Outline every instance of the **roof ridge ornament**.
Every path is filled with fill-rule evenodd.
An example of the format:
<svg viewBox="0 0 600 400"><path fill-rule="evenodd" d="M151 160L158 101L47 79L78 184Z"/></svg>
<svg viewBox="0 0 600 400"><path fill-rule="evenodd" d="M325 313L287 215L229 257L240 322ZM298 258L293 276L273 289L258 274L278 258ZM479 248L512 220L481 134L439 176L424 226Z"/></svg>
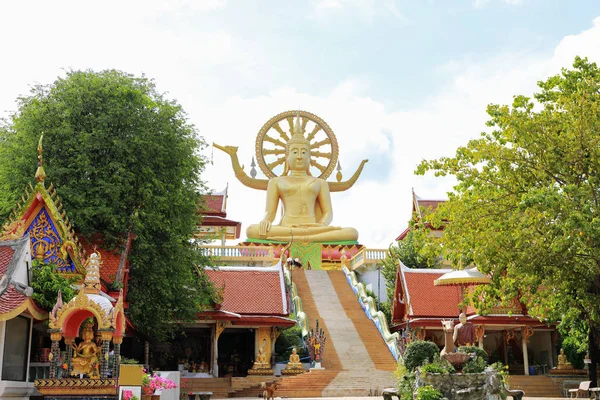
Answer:
<svg viewBox="0 0 600 400"><path fill-rule="evenodd" d="M43 137L43 132L40 137L37 150L38 152L38 166L35 175L36 180L41 183L43 183L46 177L46 175L45 171L43 167L43 149L42 145Z"/></svg>

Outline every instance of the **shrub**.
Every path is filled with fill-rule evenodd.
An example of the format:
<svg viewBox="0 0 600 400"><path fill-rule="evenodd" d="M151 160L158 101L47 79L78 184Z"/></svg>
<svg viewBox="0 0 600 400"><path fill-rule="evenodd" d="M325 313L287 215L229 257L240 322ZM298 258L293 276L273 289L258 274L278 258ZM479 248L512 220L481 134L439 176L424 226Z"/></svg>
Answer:
<svg viewBox="0 0 600 400"><path fill-rule="evenodd" d="M417 391L416 400L439 400L443 399L443 395L442 394L439 390L434 388L431 386L422 386L417 389Z"/></svg>
<svg viewBox="0 0 600 400"><path fill-rule="evenodd" d="M418 367L422 365L426 361L431 363L439 352L438 347L433 342L427 341L414 341L408 345L404 354L404 364L409 371L414 371Z"/></svg>
<svg viewBox="0 0 600 400"><path fill-rule="evenodd" d="M483 358L487 363L488 361L488 355L486 351L476 346L460 346L457 350L457 352L464 353L475 353L476 356L479 357Z"/></svg>
<svg viewBox="0 0 600 400"><path fill-rule="evenodd" d="M394 375L398 378L397 385L400 400L413 400L413 389L415 382L415 376L413 372L408 371L408 370L403 363L398 363L396 371L394 371Z"/></svg>
<svg viewBox="0 0 600 400"><path fill-rule="evenodd" d="M490 367L497 372L502 384L503 384L505 388L509 388L509 381L510 377L508 369L508 365L505 366L502 362L497 362L492 364L491 363Z"/></svg>
<svg viewBox="0 0 600 400"><path fill-rule="evenodd" d="M422 373L423 372L432 373L455 373L455 369L453 366L446 362L447 363L441 363L443 362L437 360L432 363L423 365L421 368Z"/></svg>
<svg viewBox="0 0 600 400"><path fill-rule="evenodd" d="M487 365L486 360L481 357L478 356L473 359L469 360L465 365L462 370L463 373L480 373L484 371Z"/></svg>

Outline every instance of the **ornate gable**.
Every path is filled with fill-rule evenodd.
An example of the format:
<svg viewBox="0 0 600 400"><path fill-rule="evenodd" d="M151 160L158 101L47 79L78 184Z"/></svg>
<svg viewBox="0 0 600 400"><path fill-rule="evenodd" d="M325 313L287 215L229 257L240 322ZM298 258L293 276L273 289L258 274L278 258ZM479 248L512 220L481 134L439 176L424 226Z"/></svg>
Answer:
<svg viewBox="0 0 600 400"><path fill-rule="evenodd" d="M38 168L35 175L37 182L35 187L30 184L26 187L20 203L12 210L9 222L4 225L0 234L0 240L17 239L29 233L32 258L57 265L60 273L64 275L84 275L85 271L83 264L85 257L84 251L70 224L56 191L52 184L46 190L44 182L46 176L43 168L42 155L42 137L38 146Z"/></svg>

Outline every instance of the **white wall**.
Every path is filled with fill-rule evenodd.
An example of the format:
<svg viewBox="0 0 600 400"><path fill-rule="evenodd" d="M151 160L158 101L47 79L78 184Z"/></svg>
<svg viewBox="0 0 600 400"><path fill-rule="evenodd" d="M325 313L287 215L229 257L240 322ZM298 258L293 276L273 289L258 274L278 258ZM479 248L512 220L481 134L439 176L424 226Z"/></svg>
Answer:
<svg viewBox="0 0 600 400"><path fill-rule="evenodd" d="M386 292L386 286L387 282L382 273L380 276L379 274L382 271L374 270L367 271L362 274L357 274L359 281L363 283L368 289L370 284L370 289L377 295L382 302L387 301ZM378 294L378 277L380 277L379 285L380 289Z"/></svg>

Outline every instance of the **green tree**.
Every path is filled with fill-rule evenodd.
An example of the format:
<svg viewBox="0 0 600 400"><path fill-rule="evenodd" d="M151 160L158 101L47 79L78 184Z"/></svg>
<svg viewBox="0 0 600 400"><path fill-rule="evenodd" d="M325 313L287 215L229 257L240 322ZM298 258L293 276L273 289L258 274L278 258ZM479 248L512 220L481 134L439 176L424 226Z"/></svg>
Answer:
<svg viewBox="0 0 600 400"><path fill-rule="evenodd" d="M410 222L415 227L409 231L404 239L397 242L391 245L385 259L383 261L383 266L381 272L387 283L386 289L387 301L392 304L394 297L396 273L399 265L398 261L401 261L407 268L436 268L439 263L437 255L439 251L434 240L428 240L430 230L412 221Z"/></svg>
<svg viewBox="0 0 600 400"><path fill-rule="evenodd" d="M488 109L490 130L457 151L454 157L422 162L417 169L418 174L431 170L437 175L454 175L458 182L446 203L438 208L436 218L448 220L443 239L445 256L455 262L470 262L492 277L492 283L478 288L473 298L479 307L487 308L499 300L508 303L518 296L527 307L530 314L548 322L562 320L561 328L576 337L583 332L588 336L592 361L591 380L596 381L598 327L600 323L600 176L600 71L596 64L577 57L572 69L563 69L560 74L538 83L541 91L534 95L534 100L524 96L516 96L511 107L504 105L489 105ZM572 324L568 321L580 321L584 323Z"/></svg>
<svg viewBox="0 0 600 400"><path fill-rule="evenodd" d="M175 327L172 321L190 321L209 300L213 288L200 267L207 263L189 242L196 225L200 195L204 188L200 178L205 162L198 152L205 144L188 122L181 106L158 92L153 81L114 70L100 71L71 71L51 84L34 86L29 96L18 99L19 109L2 127L0 133L0 213L5 217L21 194L23 186L34 176L37 144L40 134L44 134L44 163L48 179L54 183L73 224L82 236L101 235L107 246L120 246L129 233L134 238L130 255L131 267L128 298L130 305L129 314L138 330L156 339L164 339Z"/></svg>

